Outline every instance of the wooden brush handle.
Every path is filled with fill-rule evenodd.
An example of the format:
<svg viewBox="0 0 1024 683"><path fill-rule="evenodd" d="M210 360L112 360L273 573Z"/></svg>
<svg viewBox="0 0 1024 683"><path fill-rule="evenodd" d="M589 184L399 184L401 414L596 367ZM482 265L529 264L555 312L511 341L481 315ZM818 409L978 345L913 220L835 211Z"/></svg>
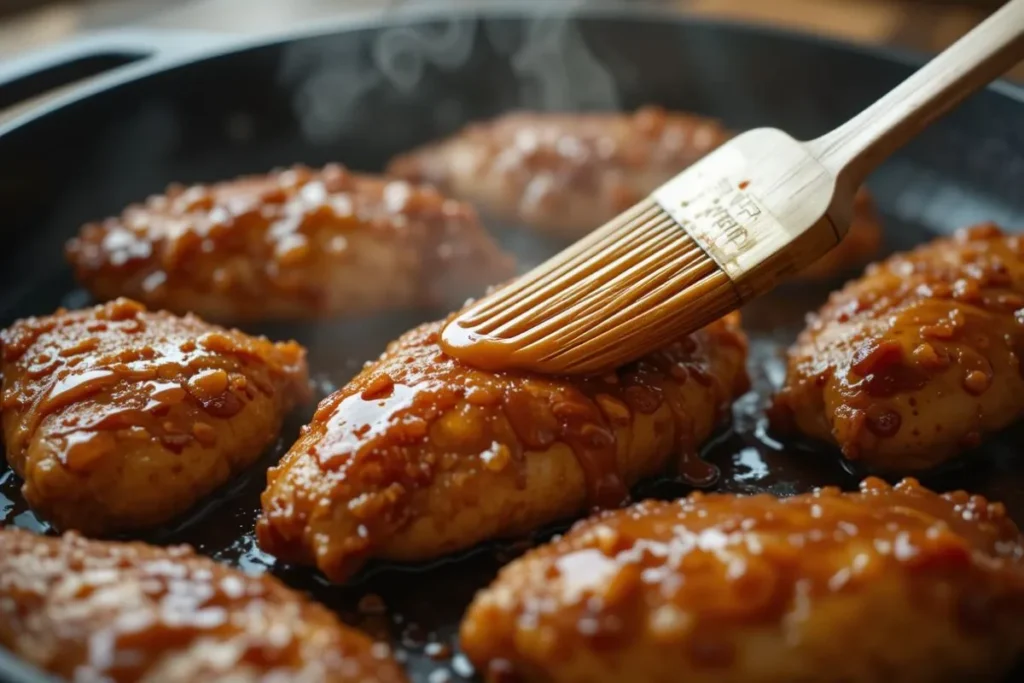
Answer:
<svg viewBox="0 0 1024 683"><path fill-rule="evenodd" d="M842 126L808 144L812 152L824 166L836 176L842 189L852 193L877 166L936 119L954 107L969 95L985 86L1024 59L1024 0L1011 0L999 10L879 100Z"/></svg>

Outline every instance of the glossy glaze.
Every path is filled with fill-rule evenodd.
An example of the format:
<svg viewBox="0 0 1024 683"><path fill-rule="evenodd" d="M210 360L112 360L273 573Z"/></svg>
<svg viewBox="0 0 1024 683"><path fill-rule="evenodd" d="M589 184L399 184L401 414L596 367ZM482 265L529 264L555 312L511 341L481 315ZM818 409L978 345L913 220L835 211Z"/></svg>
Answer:
<svg viewBox="0 0 1024 683"><path fill-rule="evenodd" d="M415 91L380 81L369 93L361 87L320 89L321 78L348 64L339 54L352 55L361 73L372 73L374 55L355 46L387 42L411 28L421 36L449 35L448 27L472 29L475 23L393 15L387 25L352 34L349 24L328 36L281 41L176 68L171 73L126 84L87 107L71 107L3 136L5 177L15 180L5 224L12 239L31 234L32 259L19 248L6 250L4 307L19 314L50 311L72 285L63 273L44 281L23 278L18 266L38 274L58 250L54 244L84 212L95 215L174 178L224 176L284 159L344 157L366 168L380 168L384 154L423 140L468 118L487 116L510 104L536 106L548 90L536 87L565 72L550 68L549 50L530 52L529 73L510 68L515 41L540 27L542 36L582 37L598 64L609 69L622 102L661 100L726 115L739 126L774 121L813 134L844 113L853 114L882 88L905 77L911 67L877 53L740 26L619 12L578 20L542 22L502 10L477 23L470 57L460 66L427 63ZM1020 105L1005 88L981 94L937 126L933 135L876 178L880 201L887 214L887 237L903 246L949 227L952 214L991 215L1018 207ZM391 638L416 682L475 681L451 633L473 590L490 581L499 562L488 550L459 562L410 574L391 570L350 589L322 585L313 571L275 567L292 585L313 592L351 623L365 623L355 608L365 589L382 596L388 611L372 622ZM764 437L759 402L748 396L736 408L735 431L716 436L707 453L723 472L717 487L726 490L794 492L825 482L856 485L827 447L809 451ZM251 530L263 481L249 475L215 497L199 514L159 531L159 537L198 542L203 552L242 566L274 565L253 548ZM294 325L274 337L297 337L314 352L310 359L320 387L345 384L361 363L376 356L387 342L423 320L391 315L385 321L360 319L330 328ZM744 327L753 332L752 365L762 397L780 365L773 352L792 342L804 313L820 304L821 291L800 289L757 303L761 324L754 328L755 308L745 312ZM940 484L984 491L1006 501L1018 516L1024 511L1018 449L1022 434L1016 431L985 442L983 455ZM21 498L18 479L7 468L0 473L0 521L34 527L40 524ZM596 104L590 84L580 78L552 95L563 105ZM424 642L451 642L457 654L443 663L423 656ZM317 121L343 125L328 131L330 142L308 133ZM329 105L350 93L360 93L359 106L341 109ZM538 256L538 240L520 239L524 259ZM287 444L296 437L305 413L282 433ZM720 87L724 68L741 87ZM262 460L260 469L284 453L285 443ZM237 120L252 125L243 139L235 135ZM660 495L678 496L686 487L668 486ZM502 563L521 546L501 547ZM722 54L709 63L705 47ZM751 97L751 93L778 92L777 97ZM328 107L294 106L314 100ZM529 233L509 231L510 241Z"/></svg>
<svg viewBox="0 0 1024 683"><path fill-rule="evenodd" d="M437 345L441 323L426 324L406 334L345 387L322 402L308 427L279 465L270 471L257 530L261 546L284 561L315 565L335 582L348 578L369 556L413 560L432 559L492 537L515 535L584 510L623 504L636 480L659 473L672 465L694 485L711 486L717 474L697 458L697 449L726 415L730 401L746 390L746 339L731 316L640 361L603 376L568 378L474 370L445 355Z"/></svg>
<svg viewBox="0 0 1024 683"><path fill-rule="evenodd" d="M208 324L195 317L148 312L141 304L123 298L100 306L19 321L0 334L2 349L2 416L8 462L25 481L24 496L36 510L60 528L75 528L92 535L156 525L182 512L252 462L275 439L285 413L309 395L305 350L295 342L277 343Z"/></svg>
<svg viewBox="0 0 1024 683"><path fill-rule="evenodd" d="M431 189L353 172L334 164L317 171L300 166L262 176L251 176L212 185L172 186L165 193L128 208L118 217L86 225L65 250L79 280L99 299L131 296L155 308L195 313L211 320L226 321L321 318L393 309L460 304L466 291L477 292L512 275L512 259L499 250L468 205L446 198Z"/></svg>
<svg viewBox="0 0 1024 683"><path fill-rule="evenodd" d="M988 224L961 231L956 237L937 240L868 268L866 274L832 295L790 349L787 379L773 409L773 422L781 433L799 432L838 445L846 457L872 469L891 472L924 470L979 445L985 436L1010 424L1024 413L1024 378L1021 361L1024 350L1024 241Z"/></svg>
<svg viewBox="0 0 1024 683"><path fill-rule="evenodd" d="M563 537L530 552L501 571L496 581L476 597L460 629L462 646L473 661L495 681L703 681L756 683L774 681L922 681L995 680L1009 668L1024 644L1024 544L1003 506L960 491L939 496L908 479L893 488L879 479L867 479L856 494L828 488L790 498L694 494L679 502L648 501L624 510L607 512L580 523Z"/></svg>
<svg viewBox="0 0 1024 683"><path fill-rule="evenodd" d="M509 542L484 542L472 550L438 562L401 565L377 560L345 585L330 584L314 569L282 563L260 550L253 533L266 483L265 471L282 457L308 417L300 410L287 417L281 439L255 464L184 517L142 535L158 544L189 543L220 562L254 572L269 571L328 607L349 624L389 643L414 682L423 683L480 681L457 641L458 624L475 592L491 583L499 569L532 545L565 528L557 523ZM785 375L784 351L802 326L805 312L818 306L827 292L802 286L778 291L744 309L743 327L752 337L748 364L755 390L733 405L731 428L716 433L700 452L721 473L712 490L740 493L795 494L824 484L856 489L859 478L847 471L849 464L820 444L811 449L795 440L779 441L766 432L763 403ZM416 322L394 313L379 318L361 319L351 331L349 326L295 325L288 328L309 350L317 397L326 397L345 381L385 343ZM927 473L927 484L940 490L965 488L1005 502L1015 519L1024 514L1024 474L1019 461L1020 428L986 442L969 468ZM25 504L19 478L8 469L0 471L0 523L47 534L53 530ZM631 491L635 500L650 497L673 499L689 494L691 487L673 478L644 481ZM376 607L368 613L360 609L368 592L377 597ZM431 645L450 647L451 656L443 660ZM1020 671L1007 677L1007 683L1024 674Z"/></svg>
<svg viewBox="0 0 1024 683"><path fill-rule="evenodd" d="M0 644L37 666L70 681L126 683L144 682L169 683L292 681L307 683L398 683L406 679L390 658L388 648L341 624L333 614L268 576L250 576L197 555L185 545L162 549L144 544L88 541L71 532L60 538L44 538L19 530L0 530Z"/></svg>

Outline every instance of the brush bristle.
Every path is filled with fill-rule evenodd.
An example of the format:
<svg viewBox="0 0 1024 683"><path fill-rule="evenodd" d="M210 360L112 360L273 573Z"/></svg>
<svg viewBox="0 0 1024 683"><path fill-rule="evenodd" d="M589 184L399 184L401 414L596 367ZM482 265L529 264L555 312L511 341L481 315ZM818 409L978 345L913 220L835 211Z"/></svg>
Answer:
<svg viewBox="0 0 1024 683"><path fill-rule="evenodd" d="M730 279L685 230L652 199L647 199L515 282L471 305L445 328L444 344L472 363L483 367L528 369L552 373L583 373L603 371L634 359L656 346L664 345L736 308L739 300Z"/></svg>

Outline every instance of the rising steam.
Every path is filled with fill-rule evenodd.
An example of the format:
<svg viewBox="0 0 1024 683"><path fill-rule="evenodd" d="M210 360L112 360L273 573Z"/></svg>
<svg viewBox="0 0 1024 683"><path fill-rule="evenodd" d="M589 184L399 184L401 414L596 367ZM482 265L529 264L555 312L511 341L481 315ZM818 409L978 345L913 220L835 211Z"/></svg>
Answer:
<svg viewBox="0 0 1024 683"><path fill-rule="evenodd" d="M501 52L508 55L513 70L519 78L520 102L523 108L553 110L616 109L619 107L619 97L614 79L603 64L597 60L585 42L578 28L569 17L565 4L560 12L536 17L528 22L520 40L511 35L507 25L492 21L484 22L486 33L492 45Z"/></svg>
<svg viewBox="0 0 1024 683"><path fill-rule="evenodd" d="M298 85L293 105L305 136L315 144L331 143L356 126L372 126L373 106L360 106L384 92L410 94L425 86L424 75L429 67L455 73L473 58L475 43L480 37L505 59L517 79L512 87L519 90L512 99L519 108L547 110L618 109L620 102L615 80L587 45L571 13L584 2L553 2L529 5L536 13L523 22L510 22L449 8L449 18L442 13L427 26L416 22L402 23L372 34L372 45L346 36L313 45L298 44L289 49L279 78ZM402 21L405 7L413 7L416 3L406 2L389 10L390 18Z"/></svg>

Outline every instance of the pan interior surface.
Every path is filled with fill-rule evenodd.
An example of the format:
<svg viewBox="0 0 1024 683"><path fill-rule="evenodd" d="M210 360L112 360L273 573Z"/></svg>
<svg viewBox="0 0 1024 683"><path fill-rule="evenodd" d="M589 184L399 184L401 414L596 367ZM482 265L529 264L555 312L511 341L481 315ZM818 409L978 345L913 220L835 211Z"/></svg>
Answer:
<svg viewBox="0 0 1024 683"><path fill-rule="evenodd" d="M744 27L629 14L502 14L411 18L255 45L160 69L51 110L0 136L0 206L6 247L0 255L0 323L92 302L75 284L62 258L63 243L86 221L103 218L173 182L207 182L299 162L313 166L336 160L358 170L380 170L391 156L477 120L515 109L582 111L629 109L652 103L718 117L733 129L775 125L803 137L814 137L850 116L908 75L913 66L876 53ZM143 537L158 543L184 542L219 560L253 571L270 571L339 612L344 620L389 641L415 681L476 680L455 639L459 620L474 592L488 583L503 563L558 529L545 530L529 541L493 543L428 567L374 566L349 586L331 587L312 571L281 566L258 550L252 532L267 467L280 458L309 414L295 414L275 445L252 470L175 524ZM939 123L875 174L869 182L885 219L887 249L901 249L973 222L993 219L1012 231L1024 226L1024 96L1007 88L983 93ZM767 434L762 405L784 374L783 351L803 325L804 314L822 304L830 287L785 289L756 302L745 311L744 326L752 338L750 367L755 389L736 404L734 424L711 442L705 456L722 470L718 490L791 494L829 483L852 489L863 474L845 469L837 455L778 443ZM448 312L435 310L299 325L262 325L245 329L277 338L293 337L310 348L310 364L321 397L344 383L405 329ZM1014 428L987 443L971 466L922 478L939 489L965 488L1005 502L1017 522L1024 522L1024 469L1015 459L1024 431ZM45 532L50 529L24 505L16 476L0 467L0 523ZM487 224L527 268L561 247L518 226ZM642 485L634 498L682 496L688 489L672 481Z"/></svg>

